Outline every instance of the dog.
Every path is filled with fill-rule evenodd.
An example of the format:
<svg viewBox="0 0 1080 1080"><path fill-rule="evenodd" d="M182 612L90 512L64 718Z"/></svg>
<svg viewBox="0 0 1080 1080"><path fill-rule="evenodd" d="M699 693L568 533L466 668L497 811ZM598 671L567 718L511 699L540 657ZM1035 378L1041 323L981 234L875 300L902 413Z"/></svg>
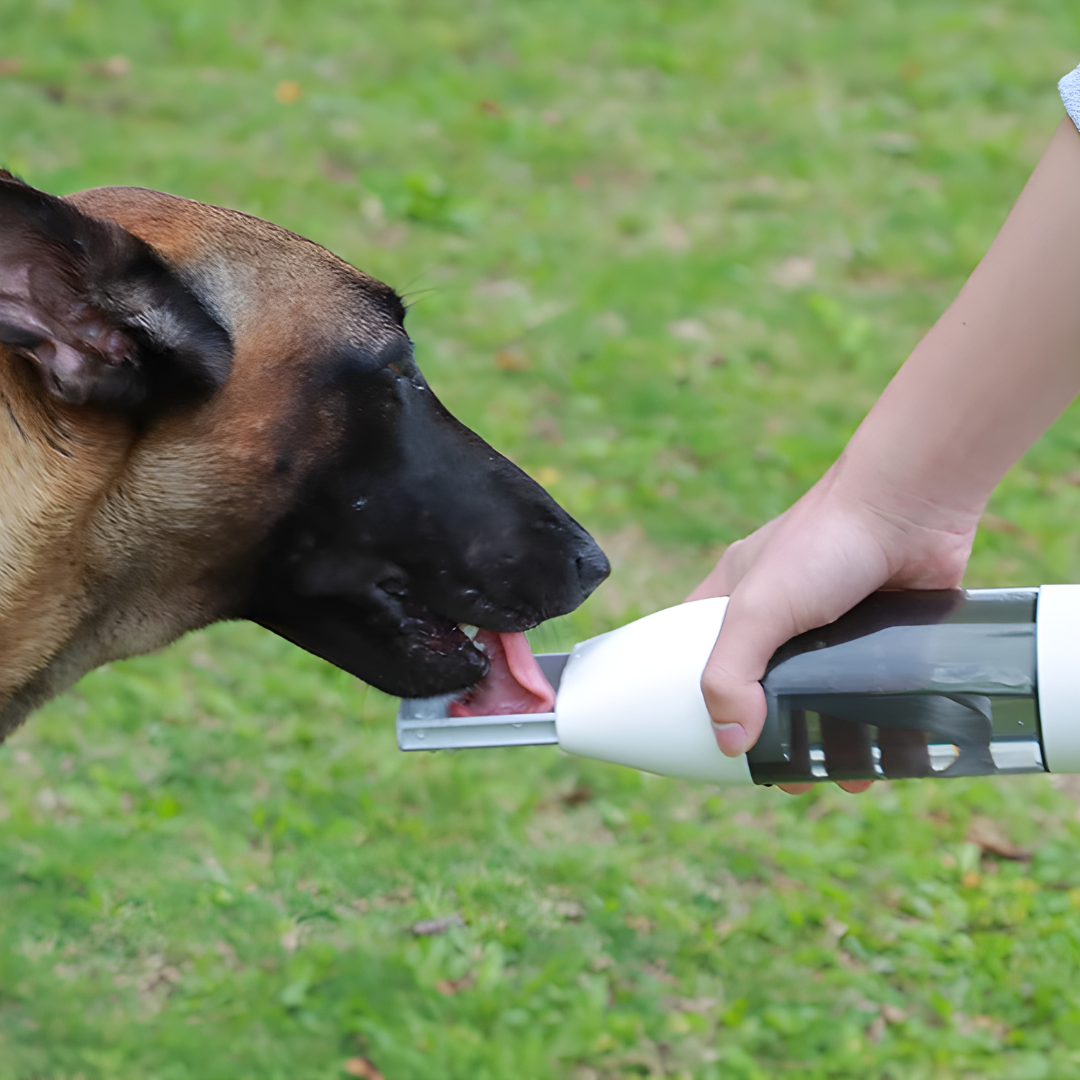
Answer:
<svg viewBox="0 0 1080 1080"><path fill-rule="evenodd" d="M395 291L301 236L243 213L141 188L107 187L56 198L0 171L0 741L36 707L100 664L159 648L188 631L220 620L250 619L392 695L421 698L475 685L489 665L459 624L501 632L521 631L576 608L608 574L608 562L592 538L540 486L446 411L420 373L404 325L405 307Z"/></svg>

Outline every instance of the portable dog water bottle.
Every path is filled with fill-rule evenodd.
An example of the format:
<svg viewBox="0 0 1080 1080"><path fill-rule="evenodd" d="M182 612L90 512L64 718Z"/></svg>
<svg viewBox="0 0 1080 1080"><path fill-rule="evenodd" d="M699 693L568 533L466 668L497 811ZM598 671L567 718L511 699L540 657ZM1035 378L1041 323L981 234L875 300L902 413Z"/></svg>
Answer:
<svg viewBox="0 0 1080 1080"><path fill-rule="evenodd" d="M747 755L727 759L716 746L698 682L724 617L726 598L709 599L667 609L575 646L571 653L536 657L557 692L554 713L447 718L447 698L403 702L398 722L399 744L405 750L558 743L565 751L669 776L733 784L1014 774L1047 771L1080 773L1080 585L1019 589L876 593L832 624L794 638L775 653L763 681L769 711L761 737Z"/></svg>

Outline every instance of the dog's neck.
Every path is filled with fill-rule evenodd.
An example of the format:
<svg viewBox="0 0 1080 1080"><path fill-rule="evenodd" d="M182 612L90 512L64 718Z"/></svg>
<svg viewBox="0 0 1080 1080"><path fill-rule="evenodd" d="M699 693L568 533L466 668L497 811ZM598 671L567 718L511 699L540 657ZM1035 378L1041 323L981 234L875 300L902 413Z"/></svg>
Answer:
<svg viewBox="0 0 1080 1080"><path fill-rule="evenodd" d="M55 656L87 613L87 578L85 572L93 530L89 525L131 443L131 435L118 419L101 413L73 418L72 410L45 399L25 361L0 347L0 658L0 739L10 724L4 722L8 705Z"/></svg>
<svg viewBox="0 0 1080 1080"><path fill-rule="evenodd" d="M139 433L118 413L56 403L44 393L29 363L0 348L0 742L39 704L72 685L88 671L104 663L160 648L184 633L230 615L244 580L228 557L251 549L265 530L244 498L246 470L267 470L257 457L227 456L220 445L195 435L186 440L156 429ZM230 395L244 395L243 383L222 393L216 403L227 409Z"/></svg>

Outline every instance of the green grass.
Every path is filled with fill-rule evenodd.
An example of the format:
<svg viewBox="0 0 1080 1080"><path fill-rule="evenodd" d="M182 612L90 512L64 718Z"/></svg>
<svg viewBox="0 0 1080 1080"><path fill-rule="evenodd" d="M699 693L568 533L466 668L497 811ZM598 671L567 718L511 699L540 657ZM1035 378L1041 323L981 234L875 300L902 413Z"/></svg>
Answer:
<svg viewBox="0 0 1080 1080"><path fill-rule="evenodd" d="M948 302L987 245L1062 113L1053 82L1080 59L1080 17L1070 5L1042 2L599 0L472 3L0 0L0 160L49 191L131 182L238 207L305 233L411 295L410 329L428 380L458 414L537 477L607 543L617 570L585 610L534 637L551 648L679 599L724 545L787 506L825 469L903 357ZM228 625L90 676L0 749L0 1080L342 1079L349 1059L368 1057L388 1080L543 1078L1080 1078L1080 837L1074 789L1036 780L895 783L856 799L826 788L802 799L673 783L536 750L407 757L393 749L393 702L253 627ZM1080 418L1074 408L1003 482L969 568L970 585L1080 580ZM966 839L973 819L989 819L1035 854L1028 863L999 860ZM415 938L412 923L458 912L464 921L439 937Z"/></svg>

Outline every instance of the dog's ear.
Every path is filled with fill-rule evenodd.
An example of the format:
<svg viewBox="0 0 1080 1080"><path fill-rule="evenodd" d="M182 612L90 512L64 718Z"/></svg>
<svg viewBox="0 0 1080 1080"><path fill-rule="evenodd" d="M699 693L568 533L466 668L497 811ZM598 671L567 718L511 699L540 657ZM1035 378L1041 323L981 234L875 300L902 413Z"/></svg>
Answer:
<svg viewBox="0 0 1080 1080"><path fill-rule="evenodd" d="M41 193L0 169L0 342L38 365L48 392L65 403L148 411L167 408L210 393L225 382L232 364L232 343L227 333L150 247L116 223L84 214L60 198Z"/></svg>

